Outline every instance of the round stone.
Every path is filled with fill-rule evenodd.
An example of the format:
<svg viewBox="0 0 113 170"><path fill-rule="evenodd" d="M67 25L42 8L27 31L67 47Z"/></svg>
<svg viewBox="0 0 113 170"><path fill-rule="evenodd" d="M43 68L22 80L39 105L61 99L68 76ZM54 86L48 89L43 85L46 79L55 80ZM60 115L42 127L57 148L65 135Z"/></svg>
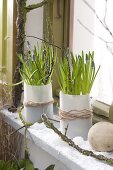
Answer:
<svg viewBox="0 0 113 170"><path fill-rule="evenodd" d="M98 123L97 123L91 127L88 133L88 140L93 149L97 151L112 151L113 149L113 124L108 122L100 122Z"/></svg>

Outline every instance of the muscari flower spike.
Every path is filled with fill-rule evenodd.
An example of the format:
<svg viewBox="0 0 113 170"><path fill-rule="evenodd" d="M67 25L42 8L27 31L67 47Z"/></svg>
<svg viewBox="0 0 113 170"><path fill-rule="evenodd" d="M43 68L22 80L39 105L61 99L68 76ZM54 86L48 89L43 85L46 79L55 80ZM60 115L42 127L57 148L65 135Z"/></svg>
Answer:
<svg viewBox="0 0 113 170"><path fill-rule="evenodd" d="M93 60L91 64L92 69L95 68L95 64Z"/></svg>
<svg viewBox="0 0 113 170"><path fill-rule="evenodd" d="M87 63L88 59L89 61L88 54L86 54L86 55L86 59L85 57Z"/></svg>
<svg viewBox="0 0 113 170"><path fill-rule="evenodd" d="M27 48L30 49L31 49L31 46L29 41L27 41Z"/></svg>
<svg viewBox="0 0 113 170"><path fill-rule="evenodd" d="M79 54L78 57L78 59L81 59L82 58Z"/></svg>

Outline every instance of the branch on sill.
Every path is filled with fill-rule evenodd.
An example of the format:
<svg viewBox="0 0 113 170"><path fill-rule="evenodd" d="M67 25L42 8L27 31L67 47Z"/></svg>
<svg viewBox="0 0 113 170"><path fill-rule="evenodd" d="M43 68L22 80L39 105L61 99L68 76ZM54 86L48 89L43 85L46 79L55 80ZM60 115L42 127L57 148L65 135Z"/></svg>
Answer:
<svg viewBox="0 0 113 170"><path fill-rule="evenodd" d="M69 138L60 132L53 124L53 123L50 122L47 117L43 114L42 117L42 119L47 128L48 128L52 129L55 133L59 135L64 142L68 143L68 145L74 148L78 151L84 155L94 157L92 158L96 158L96 159L101 161L112 166L113 166L113 159L111 158L106 157L102 155L97 155L91 151L87 150L81 148L77 145Z"/></svg>

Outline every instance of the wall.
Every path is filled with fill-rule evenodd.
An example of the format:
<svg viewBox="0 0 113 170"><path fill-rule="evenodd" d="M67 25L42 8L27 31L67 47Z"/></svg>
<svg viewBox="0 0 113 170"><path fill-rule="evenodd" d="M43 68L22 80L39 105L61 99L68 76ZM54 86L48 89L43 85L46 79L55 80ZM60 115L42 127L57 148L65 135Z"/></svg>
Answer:
<svg viewBox="0 0 113 170"><path fill-rule="evenodd" d="M93 32L94 28L94 15L89 9L86 4L84 4L82 0L71 0L71 18L70 23L71 21L70 28L70 46L73 52L80 53L81 53L82 49L84 52L88 52L90 49L90 51L94 49L94 38L78 21L78 20L80 21L86 26ZM94 0L93 0L87 0L93 7L95 2ZM73 16L74 14L74 18Z"/></svg>
<svg viewBox="0 0 113 170"><path fill-rule="evenodd" d="M37 36L35 37L42 38L43 36L43 7L40 7L40 8L30 11L27 15L26 25L25 30L26 28L26 35L29 36L27 35L33 36ZM35 44L36 46L37 41L40 42L39 40L32 38L27 38L27 40L31 43L32 49ZM40 0L27 0L27 5L34 4L42 1ZM26 47L25 48L26 50Z"/></svg>

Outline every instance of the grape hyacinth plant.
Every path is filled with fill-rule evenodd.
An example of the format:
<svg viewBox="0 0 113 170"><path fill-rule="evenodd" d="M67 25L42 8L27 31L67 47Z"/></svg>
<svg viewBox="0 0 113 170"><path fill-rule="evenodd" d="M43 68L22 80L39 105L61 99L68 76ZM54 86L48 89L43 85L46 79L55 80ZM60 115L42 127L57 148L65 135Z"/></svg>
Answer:
<svg viewBox="0 0 113 170"><path fill-rule="evenodd" d="M68 49L64 57L60 58L57 64L58 66L58 79L62 92L66 94L75 95L84 95L89 94L92 88L93 84L98 72L99 72L100 66L99 66L96 71L94 60L94 52L90 52L86 54L82 51L82 53L83 54L74 56L74 54L73 53L68 50L70 49Z"/></svg>
<svg viewBox="0 0 113 170"><path fill-rule="evenodd" d="M29 50L27 52L24 56L21 54L18 56L20 61L22 64L22 69L20 69L20 73L23 81L27 83L25 84L32 85L36 85L34 86L42 85L46 85L50 83L56 59L56 49L51 45L44 43L42 43L39 47L38 42L36 47L35 45L33 50L31 50L29 41L28 43L27 41L27 46Z"/></svg>

